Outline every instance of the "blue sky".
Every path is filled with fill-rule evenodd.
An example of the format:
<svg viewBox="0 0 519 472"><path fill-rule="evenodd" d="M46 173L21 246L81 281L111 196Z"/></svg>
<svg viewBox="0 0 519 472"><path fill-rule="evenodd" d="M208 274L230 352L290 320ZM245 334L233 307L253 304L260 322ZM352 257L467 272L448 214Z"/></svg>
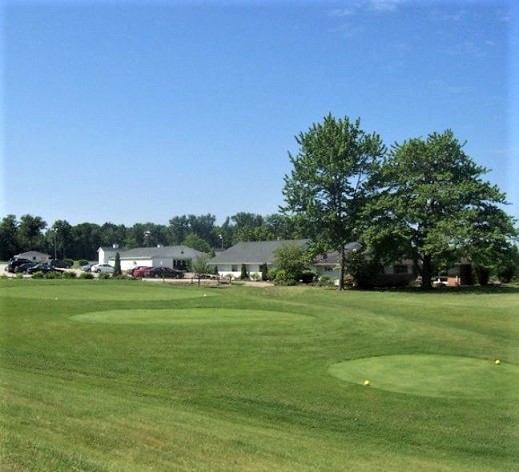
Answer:
<svg viewBox="0 0 519 472"><path fill-rule="evenodd" d="M519 175L518 8L513 1L222 1L17 1L6 1L2 8L2 196L0 215L28 213L41 216L50 224L60 218L75 224L82 222L134 224L149 221L166 225L171 217L184 214L216 214L219 223L239 211L272 214L282 202L283 176L291 171L287 151L298 152L294 137L330 112L337 117L360 118L363 129L378 132L387 144L451 128L460 141L467 141L465 151L477 162L493 170L485 177L505 191L512 206L506 210L519 219L517 182Z"/></svg>

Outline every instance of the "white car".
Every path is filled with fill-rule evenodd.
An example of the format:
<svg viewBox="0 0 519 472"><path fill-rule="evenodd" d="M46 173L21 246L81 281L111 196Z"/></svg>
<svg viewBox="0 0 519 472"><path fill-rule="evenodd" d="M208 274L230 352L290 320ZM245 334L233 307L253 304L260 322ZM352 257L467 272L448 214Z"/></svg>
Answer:
<svg viewBox="0 0 519 472"><path fill-rule="evenodd" d="M448 277L446 276L438 276L437 279L432 282L433 286L436 287L443 286L447 287L448 285Z"/></svg>
<svg viewBox="0 0 519 472"><path fill-rule="evenodd" d="M91 272L94 273L106 272L107 273L113 273L114 269L114 267L108 264L96 264L91 267Z"/></svg>

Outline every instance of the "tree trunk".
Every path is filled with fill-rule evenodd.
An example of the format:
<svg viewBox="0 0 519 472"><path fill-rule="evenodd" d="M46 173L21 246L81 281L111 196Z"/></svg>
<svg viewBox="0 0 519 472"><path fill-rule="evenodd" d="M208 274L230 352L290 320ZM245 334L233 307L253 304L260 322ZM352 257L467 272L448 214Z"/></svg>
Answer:
<svg viewBox="0 0 519 472"><path fill-rule="evenodd" d="M428 290L432 288L432 260L431 255L423 255L422 278L422 283L421 287L425 290Z"/></svg>
<svg viewBox="0 0 519 472"><path fill-rule="evenodd" d="M344 290L344 279L345 275L346 257L345 252L343 244L341 247L340 254L340 264L339 281L338 290Z"/></svg>

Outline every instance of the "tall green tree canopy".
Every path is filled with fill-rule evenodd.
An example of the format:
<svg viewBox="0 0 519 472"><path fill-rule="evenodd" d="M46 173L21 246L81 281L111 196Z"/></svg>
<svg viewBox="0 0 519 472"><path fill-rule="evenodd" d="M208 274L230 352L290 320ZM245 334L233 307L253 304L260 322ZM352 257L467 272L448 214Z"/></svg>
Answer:
<svg viewBox="0 0 519 472"><path fill-rule="evenodd" d="M47 246L49 250L55 257L64 258L71 254L72 254L73 244L73 227L65 220L56 220L49 230L47 232Z"/></svg>
<svg viewBox="0 0 519 472"><path fill-rule="evenodd" d="M505 203L505 195L495 186L480 178L489 170L476 164L463 150L463 145L455 137L451 130L441 133L432 133L426 139L415 138L394 146L374 177L373 184L379 188L378 196L369 205L368 224L365 228L364 237L372 253L392 258L405 256L414 259L417 270L422 274L422 288L430 288L433 272L461 257L492 259L496 253L509 247L509 239L516 234L512 219L499 206Z"/></svg>
<svg viewBox="0 0 519 472"><path fill-rule="evenodd" d="M300 222L312 240L315 248L321 252L332 250L338 251L341 256L340 290L344 288L345 246L357 238L361 215L369 195L368 183L376 162L385 154L385 148L379 135L375 133L368 134L361 129L359 119L352 121L347 117L338 120L330 114L321 123L313 124L307 132L301 133L296 138L300 151L295 155L289 154L293 169L290 175L285 176L283 193L286 204L282 209L283 213L293 215Z"/></svg>
<svg viewBox="0 0 519 472"><path fill-rule="evenodd" d="M18 229L18 222L15 215L9 214L4 217L0 222L0 260L6 260L19 252L19 247L17 235Z"/></svg>
<svg viewBox="0 0 519 472"><path fill-rule="evenodd" d="M43 246L44 237L43 232L47 226L47 224L40 216L33 216L29 214L26 214L20 217L17 233L18 245L20 249L25 251L32 250L37 250Z"/></svg>

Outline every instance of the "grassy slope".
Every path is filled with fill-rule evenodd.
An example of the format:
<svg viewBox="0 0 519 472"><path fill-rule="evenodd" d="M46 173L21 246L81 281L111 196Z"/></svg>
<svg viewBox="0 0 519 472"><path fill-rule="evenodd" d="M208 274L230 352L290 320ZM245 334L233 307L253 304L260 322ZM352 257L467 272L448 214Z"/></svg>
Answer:
<svg viewBox="0 0 519 472"><path fill-rule="evenodd" d="M337 292L318 289L292 288L259 289L242 287L219 289L184 288L122 281L54 281L0 280L2 319L1 367L2 411L0 427L2 445L1 470L381 470L512 470L517 462L517 407L509 396L476 400L422 397L363 387L331 377L327 369L336 362L370 356L422 353L457 355L519 363L518 331L519 293L457 293ZM160 320L153 323L128 323L136 310L160 310ZM89 319L89 313L109 311L110 324ZM221 309L240 309L244 315L223 317ZM283 316L259 314L255 310L283 312ZM518 386L514 379L510 379L510 390ZM165 309L172 309L170 320Z"/></svg>

